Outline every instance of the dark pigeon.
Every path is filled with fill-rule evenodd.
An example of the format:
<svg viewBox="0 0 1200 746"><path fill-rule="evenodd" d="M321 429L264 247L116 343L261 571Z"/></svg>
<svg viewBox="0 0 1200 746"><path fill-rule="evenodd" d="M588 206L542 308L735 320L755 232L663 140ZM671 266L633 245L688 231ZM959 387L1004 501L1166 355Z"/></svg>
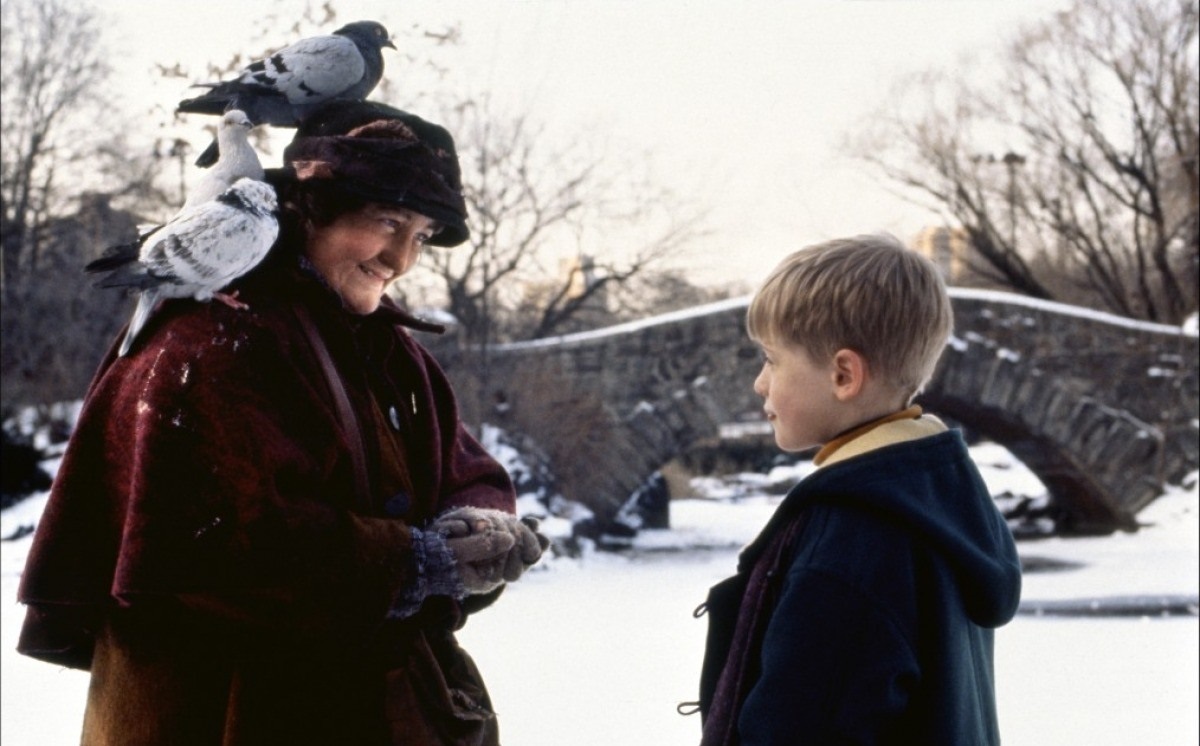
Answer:
<svg viewBox="0 0 1200 746"><path fill-rule="evenodd" d="M297 127L317 106L334 99L364 100L378 84L383 73L382 47L395 48L385 27L374 21L360 21L343 26L331 34L303 39L245 67L236 79L224 82L203 85L212 89L203 95L179 102L177 112L219 116L234 108L244 111L253 123L284 127ZM197 166L207 167L216 162L220 152L215 139L196 161Z"/></svg>

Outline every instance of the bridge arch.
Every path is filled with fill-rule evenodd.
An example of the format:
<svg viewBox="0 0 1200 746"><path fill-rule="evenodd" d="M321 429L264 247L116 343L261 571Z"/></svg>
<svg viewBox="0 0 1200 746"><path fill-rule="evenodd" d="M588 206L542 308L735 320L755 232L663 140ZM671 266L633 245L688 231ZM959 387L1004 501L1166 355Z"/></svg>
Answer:
<svg viewBox="0 0 1200 746"><path fill-rule="evenodd" d="M1172 483L1198 467L1197 334L1063 304L1038 301L1007 293L951 288L956 330L920 402L931 412L944 415L1007 447L1043 481L1064 518L1062 529L1080 534L1136 528L1136 513ZM724 425L761 420L761 403L750 388L759 366L759 353L744 332L744 314L750 298L738 298L589 332L493 347L489 353L489 387L504 392L514 422L539 420L582 409L589 413L585 421L563 424L563 436L547 446L556 475L570 474L565 490L615 510L658 468L699 443L716 439ZM439 348L453 376L455 353Z"/></svg>

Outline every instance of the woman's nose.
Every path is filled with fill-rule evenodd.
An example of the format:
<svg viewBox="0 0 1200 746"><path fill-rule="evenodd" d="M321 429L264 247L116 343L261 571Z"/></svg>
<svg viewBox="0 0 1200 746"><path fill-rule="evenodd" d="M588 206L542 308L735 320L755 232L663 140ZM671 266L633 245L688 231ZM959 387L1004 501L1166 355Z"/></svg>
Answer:
<svg viewBox="0 0 1200 746"><path fill-rule="evenodd" d="M398 235L393 239L388 248L384 253L385 261L400 274L407 272L415 263L421 252L423 245L415 232L410 233L406 232Z"/></svg>
<svg viewBox="0 0 1200 746"><path fill-rule="evenodd" d="M766 383L766 371L764 368L754 380L753 387L754 392L761 397L766 398L768 389Z"/></svg>

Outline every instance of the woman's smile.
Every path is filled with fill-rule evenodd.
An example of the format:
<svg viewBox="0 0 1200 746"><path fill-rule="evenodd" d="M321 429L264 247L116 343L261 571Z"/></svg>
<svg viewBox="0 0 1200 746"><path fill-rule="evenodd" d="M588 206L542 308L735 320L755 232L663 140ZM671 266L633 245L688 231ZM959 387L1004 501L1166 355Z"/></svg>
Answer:
<svg viewBox="0 0 1200 746"><path fill-rule="evenodd" d="M328 283L338 293L349 312L368 315L377 308L387 286L410 269L415 263L425 244L439 229L439 224L426 216L402 207L373 203L358 211L341 215L330 224L316 227L310 233L307 246L308 258Z"/></svg>
<svg viewBox="0 0 1200 746"><path fill-rule="evenodd" d="M374 279L376 279L385 284L385 285L395 278L395 273L392 271L363 264L359 264L359 269L365 274Z"/></svg>

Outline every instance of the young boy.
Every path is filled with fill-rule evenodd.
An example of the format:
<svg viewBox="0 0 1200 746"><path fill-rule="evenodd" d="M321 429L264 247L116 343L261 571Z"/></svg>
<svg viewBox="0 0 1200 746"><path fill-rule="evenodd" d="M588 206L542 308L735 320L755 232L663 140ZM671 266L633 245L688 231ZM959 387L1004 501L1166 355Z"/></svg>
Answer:
<svg viewBox="0 0 1200 746"><path fill-rule="evenodd" d="M706 604L710 626L701 684L704 746L786 744L999 744L993 673L993 629L1011 620L1020 599L1020 568L1014 543L959 435L911 403L930 377L953 325L950 303L936 267L888 234L831 241L792 254L775 269L751 302L747 317L748 332L764 351L763 369L754 383L780 448L790 452L820 446L813 461L819 468L793 488L757 539L741 553L738 574L713 588Z"/></svg>

